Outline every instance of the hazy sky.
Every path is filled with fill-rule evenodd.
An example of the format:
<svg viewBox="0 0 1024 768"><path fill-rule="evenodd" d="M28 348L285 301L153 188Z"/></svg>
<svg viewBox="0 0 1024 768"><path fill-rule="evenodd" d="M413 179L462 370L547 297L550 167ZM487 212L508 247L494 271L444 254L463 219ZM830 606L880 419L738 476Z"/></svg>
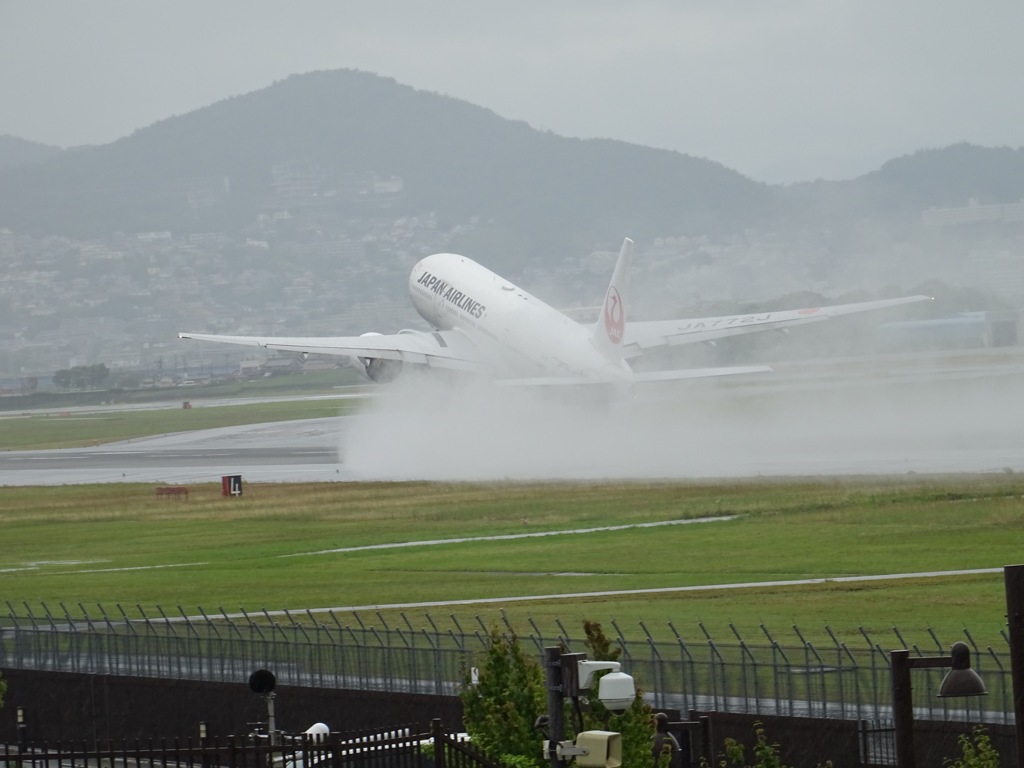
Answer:
<svg viewBox="0 0 1024 768"><path fill-rule="evenodd" d="M709 158L759 180L777 182L858 176L899 155L961 141L987 145L1024 146L1024 44L1024 4L1018 0L735 0L525 0L497 3L480 0L298 0L289 3L265 0L0 0L0 133L63 146L111 141L163 118L260 88L288 75L320 69L354 68L391 77L414 87L460 98L561 135L614 138Z"/></svg>

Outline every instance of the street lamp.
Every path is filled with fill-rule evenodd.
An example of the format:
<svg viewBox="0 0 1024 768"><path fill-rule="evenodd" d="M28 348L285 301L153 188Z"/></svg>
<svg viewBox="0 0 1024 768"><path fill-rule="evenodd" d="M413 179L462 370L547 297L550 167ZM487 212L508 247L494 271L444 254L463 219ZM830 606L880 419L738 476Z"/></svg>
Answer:
<svg viewBox="0 0 1024 768"><path fill-rule="evenodd" d="M1004 566L1004 581L1007 610L1007 620L1009 633L1011 673L1016 742L1017 765L1024 766L1024 565Z"/></svg>
<svg viewBox="0 0 1024 768"><path fill-rule="evenodd" d="M545 666L547 689L547 711L548 740L545 744L545 756L549 759L551 768L563 768L565 762L575 758L580 768L618 768L621 764L621 734L607 731L594 731L578 732L575 742L565 739L563 700L571 697L580 723L578 730L582 725L579 709L579 693L592 687L594 674L599 671L609 670L599 681L597 697L605 707L614 712L622 712L631 705L636 695L635 683L631 676L621 672L621 663L613 661L590 661L581 653L563 653L559 646L545 647Z"/></svg>
<svg viewBox="0 0 1024 768"><path fill-rule="evenodd" d="M986 695L987 691L981 679L970 666L970 650L966 643L958 642L953 645L949 656L933 657L910 657L908 649L891 651L891 666L893 697L893 711L898 768L916 768L913 740L913 715L912 692L910 670L921 668L951 668L943 680L938 695L942 697L960 697Z"/></svg>
<svg viewBox="0 0 1024 768"><path fill-rule="evenodd" d="M249 683L250 689L261 696L266 704L268 717L267 724L270 745L274 747L277 743L276 722L274 702L276 696L273 692L276 685L276 676L267 669L259 669L250 674Z"/></svg>

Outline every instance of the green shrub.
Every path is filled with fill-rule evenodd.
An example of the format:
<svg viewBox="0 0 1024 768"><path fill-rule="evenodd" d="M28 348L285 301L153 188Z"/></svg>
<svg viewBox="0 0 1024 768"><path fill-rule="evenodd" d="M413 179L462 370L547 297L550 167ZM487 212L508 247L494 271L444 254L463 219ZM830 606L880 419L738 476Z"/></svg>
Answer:
<svg viewBox="0 0 1024 768"><path fill-rule="evenodd" d="M755 762L749 764L745 762L745 746L731 737L725 740L723 753L717 757L716 768L790 768L780 760L779 745L768 741L765 729L761 723L757 722L754 727L756 740L753 750ZM818 764L823 768L831 768L831 761L827 761L823 764ZM712 768L703 758L701 764L702 768Z"/></svg>
<svg viewBox="0 0 1024 768"><path fill-rule="evenodd" d="M971 735L961 734L958 740L962 753L961 757L955 760L948 758L944 759L944 765L950 768L999 768L999 754L993 747L990 739L985 728L979 725L974 727Z"/></svg>
<svg viewBox="0 0 1024 768"><path fill-rule="evenodd" d="M518 768L542 768L546 763L542 754L541 735L533 728L537 717L546 711L546 691L543 671L534 659L524 654L515 634L504 635L495 628L491 632L487 651L479 671L479 679L474 685L467 675L461 695L464 726L474 743L486 753Z"/></svg>

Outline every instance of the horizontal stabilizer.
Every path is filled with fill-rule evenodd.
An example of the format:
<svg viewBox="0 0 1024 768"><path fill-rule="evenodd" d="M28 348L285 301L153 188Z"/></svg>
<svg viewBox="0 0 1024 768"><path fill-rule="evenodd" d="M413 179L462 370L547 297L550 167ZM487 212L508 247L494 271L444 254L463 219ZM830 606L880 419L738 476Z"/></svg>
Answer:
<svg viewBox="0 0 1024 768"><path fill-rule="evenodd" d="M636 383L649 383L735 375L740 375L773 372L769 366L737 366L733 367L701 368L644 372L634 373L630 382L616 382L600 378L559 376L506 379L499 381L502 385L533 387L578 386Z"/></svg>
<svg viewBox="0 0 1024 768"><path fill-rule="evenodd" d="M638 382L658 382L737 375L741 375L772 372L772 368L768 366L737 366L733 367L723 367L642 372L634 372L634 380Z"/></svg>

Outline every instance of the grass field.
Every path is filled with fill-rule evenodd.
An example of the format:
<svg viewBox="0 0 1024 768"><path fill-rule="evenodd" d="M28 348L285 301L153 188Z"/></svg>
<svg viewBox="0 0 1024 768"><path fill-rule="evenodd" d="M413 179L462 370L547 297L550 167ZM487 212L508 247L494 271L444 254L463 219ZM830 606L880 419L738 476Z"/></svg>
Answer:
<svg viewBox="0 0 1024 768"><path fill-rule="evenodd" d="M308 400L302 399L212 407L170 408L147 410L110 410L35 412L21 416L0 417L0 450L35 450L62 447L77 447L101 444L152 435L286 420L318 418L336 416L350 408L354 401L341 399Z"/></svg>
<svg viewBox="0 0 1024 768"><path fill-rule="evenodd" d="M137 615L137 606L187 612L383 605L855 576L994 568L1024 560L1024 478L1009 474L933 480L913 477L832 481L495 485L429 483L282 485L247 484L244 498L222 499L218 485L193 486L188 502L157 501L149 484L41 488L0 488L0 595L20 610L102 605ZM674 628L690 640L701 637L700 623L721 640L737 632L748 638L793 636L793 625L807 638L827 642L828 634L860 643L860 629L883 634L896 625L908 640L933 648L929 627L949 644L967 628L979 644L1004 648L1005 606L1001 573L927 578L588 597L360 611L361 620L424 623L427 616L476 626L496 622L502 610L513 625L578 626L584 617L638 631L640 621L654 636L669 639ZM703 517L729 517L716 522L449 543L440 540L645 524ZM434 541L420 546L365 549L377 545Z"/></svg>

